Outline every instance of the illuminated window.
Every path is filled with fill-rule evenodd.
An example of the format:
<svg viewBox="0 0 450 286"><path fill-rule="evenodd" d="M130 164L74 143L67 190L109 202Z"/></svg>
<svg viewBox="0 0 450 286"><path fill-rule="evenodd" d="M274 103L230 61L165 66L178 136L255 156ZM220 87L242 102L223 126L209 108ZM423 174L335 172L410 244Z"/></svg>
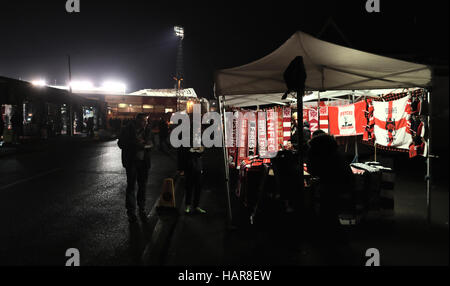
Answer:
<svg viewBox="0 0 450 286"><path fill-rule="evenodd" d="M126 108L127 106L127 104L123 103L118 104L118 107L121 108Z"/></svg>
<svg viewBox="0 0 450 286"><path fill-rule="evenodd" d="M143 105L143 108L146 109L153 109L154 108L153 105Z"/></svg>
<svg viewBox="0 0 450 286"><path fill-rule="evenodd" d="M173 112L173 108L165 108L165 113L172 113Z"/></svg>

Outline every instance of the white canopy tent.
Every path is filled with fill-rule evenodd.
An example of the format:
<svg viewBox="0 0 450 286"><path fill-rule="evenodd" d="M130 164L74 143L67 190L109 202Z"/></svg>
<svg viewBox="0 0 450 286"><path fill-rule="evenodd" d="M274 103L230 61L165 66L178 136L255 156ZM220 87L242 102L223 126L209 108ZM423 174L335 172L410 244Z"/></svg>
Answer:
<svg viewBox="0 0 450 286"><path fill-rule="evenodd" d="M289 38L285 43L272 53L256 61L242 66L220 70L215 73L215 95L220 101L222 116L226 106L244 107L271 104L278 104L283 105L297 100L291 94L284 100L280 99L287 90L283 75L289 64L298 56L302 56L307 76L305 84L305 91L316 91L312 95L303 98L308 101L326 97L331 98L350 94L358 96L377 96L393 92L397 89L414 88L426 88L431 86L432 74L431 68L425 65L413 63L377 55L341 46L320 40L300 31ZM228 157L227 148L223 148L224 152L228 197L229 219L232 219L228 184L229 180L228 167L226 161ZM427 199L428 219L430 219L430 183L428 178L427 185ZM427 176L430 177L430 156L427 155ZM428 102L430 99L430 93L428 93ZM430 147L430 138L428 143Z"/></svg>
<svg viewBox="0 0 450 286"><path fill-rule="evenodd" d="M356 50L323 41L302 32L297 32L279 48L262 59L242 66L216 71L215 80L216 96L222 96L268 94L284 93L287 89L283 78L283 74L290 62L297 56L302 56L307 74L306 85L306 90L318 91L333 90L355 90L388 89L411 87L428 87L431 83L431 69L427 66L390 58Z"/></svg>

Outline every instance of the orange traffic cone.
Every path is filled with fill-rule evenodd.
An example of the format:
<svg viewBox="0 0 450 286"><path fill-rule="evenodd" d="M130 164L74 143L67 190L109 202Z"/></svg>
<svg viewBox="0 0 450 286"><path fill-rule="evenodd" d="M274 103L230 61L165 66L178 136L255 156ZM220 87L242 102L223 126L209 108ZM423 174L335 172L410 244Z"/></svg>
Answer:
<svg viewBox="0 0 450 286"><path fill-rule="evenodd" d="M161 207L167 207L174 208L176 207L175 200L174 182L172 178L166 178L163 183L162 192L160 196L159 205Z"/></svg>

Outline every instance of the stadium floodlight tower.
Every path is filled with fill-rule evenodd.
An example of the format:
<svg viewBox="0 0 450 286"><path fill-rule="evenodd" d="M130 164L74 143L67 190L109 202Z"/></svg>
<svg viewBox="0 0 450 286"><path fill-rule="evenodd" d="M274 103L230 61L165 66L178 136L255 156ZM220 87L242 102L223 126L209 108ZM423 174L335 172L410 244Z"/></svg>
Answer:
<svg viewBox="0 0 450 286"><path fill-rule="evenodd" d="M176 81L175 85L177 101L177 111L179 111L179 104L180 98L183 94L182 90L183 72L183 55L182 42L184 38L184 28L180 26L175 26L174 28L175 34L178 38L178 47L177 54L176 71L176 75L174 78L175 82Z"/></svg>

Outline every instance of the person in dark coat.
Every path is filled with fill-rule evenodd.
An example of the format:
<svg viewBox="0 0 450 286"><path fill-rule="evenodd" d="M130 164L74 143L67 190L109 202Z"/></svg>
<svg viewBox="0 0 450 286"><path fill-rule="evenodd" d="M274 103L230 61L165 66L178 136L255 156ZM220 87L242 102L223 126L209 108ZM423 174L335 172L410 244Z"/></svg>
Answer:
<svg viewBox="0 0 450 286"><path fill-rule="evenodd" d="M207 212L199 206L200 198L202 189L203 169L202 156L204 151L204 147L195 148L185 147L180 147L178 150L178 171L184 173L186 179L185 184L186 188L185 201L185 207L186 205L185 213L189 214L194 211L198 213L203 214Z"/></svg>
<svg viewBox="0 0 450 286"><path fill-rule="evenodd" d="M326 132L320 129L317 130L312 133L312 138L316 137L323 134L326 134Z"/></svg>
<svg viewBox="0 0 450 286"><path fill-rule="evenodd" d="M193 147L193 136L191 136L190 146L186 147L182 146L178 148L177 156L178 162L178 172L186 177L185 184L185 207L186 205L185 213L189 214L193 212L204 214L207 212L205 210L199 207L200 197L202 189L203 173L203 165L202 158L205 148L203 147ZM191 131L192 129L192 115L191 117Z"/></svg>
<svg viewBox="0 0 450 286"><path fill-rule="evenodd" d="M306 121L303 124L303 145L304 147L308 144L307 143L311 138L310 124Z"/></svg>
<svg viewBox="0 0 450 286"><path fill-rule="evenodd" d="M342 263L342 254L341 250L349 249L347 236L340 228L339 214L347 207L343 194L353 191L353 175L350 167L345 161L343 155L339 152L337 142L333 136L326 134L320 134L315 136L310 140L307 158L307 164L309 173L316 177L319 177L319 184L318 188L319 198L319 214L318 221L311 233L313 239L312 243L317 245L319 249L319 255L325 255L328 257L327 262L331 265Z"/></svg>
<svg viewBox="0 0 450 286"><path fill-rule="evenodd" d="M4 123L3 116L0 111L0 140L2 139L4 130Z"/></svg>
<svg viewBox="0 0 450 286"><path fill-rule="evenodd" d="M153 135L147 123L147 115L143 113L139 113L134 121L130 121L125 128L123 128L118 141L118 145L122 150L122 163L126 170L127 177L126 200L126 205L127 213L130 222L134 223L137 219L135 212L136 212L136 201L139 208L139 215L141 219L146 220L147 216L145 208L146 196L146 188L149 171L151 167L151 149L153 146ZM136 198L135 185L137 181L138 187L137 196Z"/></svg>
<svg viewBox="0 0 450 286"><path fill-rule="evenodd" d="M20 112L18 108L15 108L13 112L13 114L11 118L11 122L13 134L13 143L15 144L19 144L20 140L20 136L22 135L23 125L23 116L21 112Z"/></svg>
<svg viewBox="0 0 450 286"><path fill-rule="evenodd" d="M89 117L87 120L87 129L88 135L89 137L93 137L94 135L94 119L93 117Z"/></svg>
<svg viewBox="0 0 450 286"><path fill-rule="evenodd" d="M163 149L168 149L168 145L167 140L169 130L168 125L165 119L161 117L158 123L159 131L159 146L161 151L163 151L165 150ZM165 148L164 147L165 145Z"/></svg>
<svg viewBox="0 0 450 286"><path fill-rule="evenodd" d="M342 206L341 195L346 192L352 192L353 184L353 175L350 166L346 164L342 154L339 153L337 142L333 136L326 134L320 134L313 137L309 142L309 147L306 160L309 173L314 176L320 179L319 193L320 197L320 220L324 230L329 231L334 231L339 224L339 211Z"/></svg>
<svg viewBox="0 0 450 286"><path fill-rule="evenodd" d="M294 212L294 200L301 206L301 202L297 201L302 197L296 195L297 192L295 191L299 189L299 182L295 179L300 171L298 153L291 150L280 150L275 158L271 159L272 164L276 182L280 194L280 198L284 201L285 205L285 211L289 213Z"/></svg>

